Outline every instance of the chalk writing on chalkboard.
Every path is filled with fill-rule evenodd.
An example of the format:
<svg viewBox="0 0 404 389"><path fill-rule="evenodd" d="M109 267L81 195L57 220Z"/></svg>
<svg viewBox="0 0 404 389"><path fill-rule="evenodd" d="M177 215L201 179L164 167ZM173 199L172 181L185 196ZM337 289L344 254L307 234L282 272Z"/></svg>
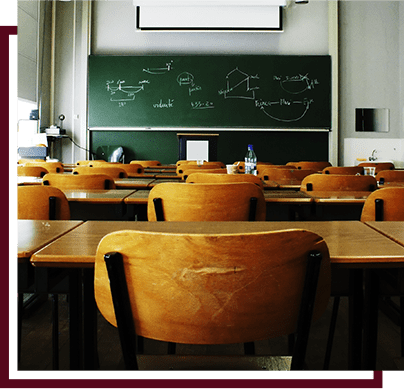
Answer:
<svg viewBox="0 0 404 389"><path fill-rule="evenodd" d="M141 86L129 86L123 85L125 82L125 80L118 80L116 83L116 86L112 86L115 82L113 81L106 81L106 89L110 92L111 98L110 96L110 101L114 101L119 103L119 106L124 106L127 101L131 101L135 100L136 94L144 90L144 84L149 82L145 80L140 82Z"/></svg>
<svg viewBox="0 0 404 389"><path fill-rule="evenodd" d="M308 73L304 75L300 74L292 76L274 76L274 80L280 81L280 85L282 89L289 93L294 94L299 94L304 92L308 90L314 89L315 85L319 85L319 81L316 79L309 79Z"/></svg>
<svg viewBox="0 0 404 389"><path fill-rule="evenodd" d="M159 75L160 74L164 74L172 70L172 66L173 60L170 61L163 66L159 68L143 68L143 72L145 72L151 74Z"/></svg>
<svg viewBox="0 0 404 389"><path fill-rule="evenodd" d="M260 87L252 85L254 79L259 79L258 75L252 76L240 70L236 67L226 75L226 90L220 90L219 94L223 94L225 99L232 98L248 99L255 100L255 91Z"/></svg>

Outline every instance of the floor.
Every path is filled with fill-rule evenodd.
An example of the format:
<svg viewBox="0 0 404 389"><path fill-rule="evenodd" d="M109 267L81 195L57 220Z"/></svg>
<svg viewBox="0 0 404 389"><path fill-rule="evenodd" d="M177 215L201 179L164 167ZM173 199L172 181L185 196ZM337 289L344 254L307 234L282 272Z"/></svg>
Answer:
<svg viewBox="0 0 404 389"><path fill-rule="evenodd" d="M45 297L45 301L37 308L25 314L23 320L21 358L18 366L19 370L52 370L51 335L51 301ZM379 318L379 326L377 370L404 370L404 359L400 354L400 333L398 325L395 324L380 311ZM100 370L122 370L124 367L117 329L113 327L98 315L98 346L99 366ZM310 336L306 360L307 370L322 370L325 350L332 308L332 298L326 312L317 322L313 323ZM342 298L339 311L330 365L330 370L347 370L347 346L348 334L347 330L348 308L347 298ZM60 340L60 370L69 370L68 355L68 321L66 296L59 296ZM210 346L185 346L177 345L177 353L186 354L243 354L243 345ZM256 354L285 355L287 350L287 337L255 342ZM145 353L166 353L168 347L165 343L149 340L145 340Z"/></svg>

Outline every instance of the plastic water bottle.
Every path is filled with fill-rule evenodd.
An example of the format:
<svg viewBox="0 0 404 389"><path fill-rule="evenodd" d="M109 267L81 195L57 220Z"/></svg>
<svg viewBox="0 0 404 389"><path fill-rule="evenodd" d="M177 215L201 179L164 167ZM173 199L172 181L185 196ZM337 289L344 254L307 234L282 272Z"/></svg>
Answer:
<svg viewBox="0 0 404 389"><path fill-rule="evenodd" d="M255 153L253 149L253 145L249 144L251 145L248 145L248 150L245 157L245 174L252 174L257 175L257 158Z"/></svg>

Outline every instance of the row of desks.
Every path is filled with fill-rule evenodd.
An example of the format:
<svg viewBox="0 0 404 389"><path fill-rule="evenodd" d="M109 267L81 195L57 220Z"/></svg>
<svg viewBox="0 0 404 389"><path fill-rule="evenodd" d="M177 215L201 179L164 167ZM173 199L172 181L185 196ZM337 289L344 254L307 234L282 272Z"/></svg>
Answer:
<svg viewBox="0 0 404 389"><path fill-rule="evenodd" d="M18 256L19 264L29 266L33 265L37 268L64 268L86 272L84 295L85 310L95 312L95 306L92 283L93 279L93 269L97 247L102 237L111 232L124 229L130 229L171 232L202 233L225 233L267 231L292 228L302 228L315 232L324 238L328 246L333 269L344 268L349 270L351 282L356 284L349 294L351 311L356 314L350 315L349 358L348 365L349 369L375 369L377 338L377 302L378 279L376 269L385 268L404 268L404 222L374 222L364 223L356 221L304 222L127 222L105 221L37 221L19 220L18 225ZM84 338L84 353L85 368L93 368L95 344L94 336ZM372 275L364 290L366 300L363 300L363 276L368 273ZM94 331L94 324L91 320L83 325L87 331ZM363 321L361 311L366 313ZM78 339L71 339L77 345ZM363 301L367 302L364 310ZM78 360L73 356L72 361Z"/></svg>

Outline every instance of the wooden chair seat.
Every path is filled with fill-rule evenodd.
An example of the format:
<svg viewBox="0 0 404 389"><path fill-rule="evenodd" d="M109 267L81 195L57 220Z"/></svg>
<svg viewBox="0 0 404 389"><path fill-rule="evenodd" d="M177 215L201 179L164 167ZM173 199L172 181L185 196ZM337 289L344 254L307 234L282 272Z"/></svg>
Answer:
<svg viewBox="0 0 404 389"><path fill-rule="evenodd" d="M182 183L161 183L152 188L149 194L148 201L148 221L162 220L169 221L238 221L259 220L264 221L266 218L266 207L263 192L257 185L250 183L226 183L222 184L206 183L196 183L192 184ZM163 215L160 215L157 207L157 202L161 202L162 210ZM253 206L251 206L251 199L256 199Z"/></svg>
<svg viewBox="0 0 404 389"><path fill-rule="evenodd" d="M43 185L56 187L63 190L64 189L114 189L116 188L114 180L111 176L104 174L56 174L48 173L43 178Z"/></svg>
<svg viewBox="0 0 404 389"><path fill-rule="evenodd" d="M258 177L254 175L248 174L229 174L207 173L201 173L197 172L189 174L185 181L188 183L224 183L245 182L249 182L255 184L263 190L263 181Z"/></svg>
<svg viewBox="0 0 404 389"><path fill-rule="evenodd" d="M136 335L167 342L190 344L221 344L250 342L295 333L297 337L291 365L292 369L303 369L311 321L319 318L327 307L330 294L330 264L327 246L322 238L310 231L292 230L238 234L191 234L127 230L111 233L104 237L98 247L96 255L94 285L97 305L102 315L113 325L118 327L126 369L137 369Z"/></svg>

